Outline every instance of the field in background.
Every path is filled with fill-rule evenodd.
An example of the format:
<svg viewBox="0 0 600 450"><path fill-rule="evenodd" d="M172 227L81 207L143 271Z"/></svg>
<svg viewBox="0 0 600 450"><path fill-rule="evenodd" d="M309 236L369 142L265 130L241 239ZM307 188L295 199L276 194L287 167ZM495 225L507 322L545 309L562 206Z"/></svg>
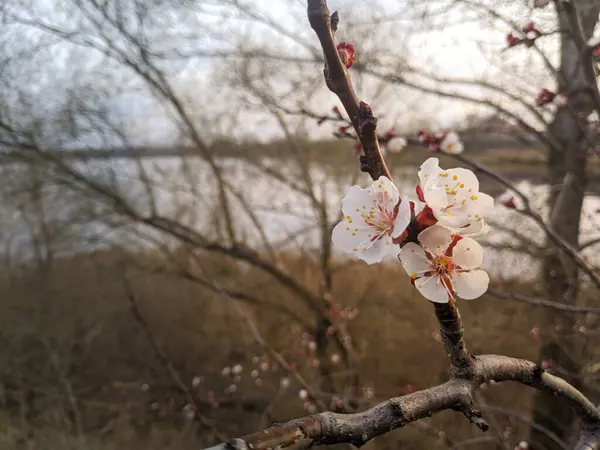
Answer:
<svg viewBox="0 0 600 450"><path fill-rule="evenodd" d="M74 395L87 449L195 449L219 441L212 431L186 419L181 410L186 402L167 375L130 312L119 253L103 251L58 260L41 271L4 272L0 290L0 368L0 449L82 449L76 437L73 403L69 401L68 388ZM196 389L202 415L228 438L307 413L297 395L299 386L280 389L281 370L261 373L262 385L257 387L250 373L254 368L253 357L263 355L245 324L238 316L228 300L178 275L159 273L186 266L186 260L168 263L148 252L134 256L139 268L130 268L127 276L143 313L168 357L191 389L193 377L202 377ZM417 294L396 264L369 266L351 261L338 264L333 277L333 296L345 306L359 309L359 315L347 325L359 358L359 375L363 387L373 387L376 401L436 384L445 379L446 357L436 337L436 324L431 305ZM312 384L318 381L318 370L306 366L307 359L299 352L303 328L276 308L283 304L301 318L312 318L294 296L263 275L215 255L200 255L205 271L239 291L250 292L273 307L242 304L256 323L265 339L291 361ZM468 344L473 353L497 353L537 360L537 341L532 328L553 329L555 324L539 323L539 308L485 296L478 300L460 302ZM447 448L437 431L442 428L453 442L484 436L459 415L447 412L369 443L366 448ZM486 402L496 409L487 410L503 428L510 427L511 441L518 442L525 437L531 391L518 385L492 385L482 392ZM319 287L318 262L282 253L279 265L316 291ZM221 368L239 363L245 367L235 393L224 393L232 381L221 375ZM503 287L537 295L541 287L508 282ZM214 409L208 400L208 392L213 390L221 405ZM588 357L597 361L596 349L590 347ZM590 392L591 398L600 403L598 392Z"/></svg>

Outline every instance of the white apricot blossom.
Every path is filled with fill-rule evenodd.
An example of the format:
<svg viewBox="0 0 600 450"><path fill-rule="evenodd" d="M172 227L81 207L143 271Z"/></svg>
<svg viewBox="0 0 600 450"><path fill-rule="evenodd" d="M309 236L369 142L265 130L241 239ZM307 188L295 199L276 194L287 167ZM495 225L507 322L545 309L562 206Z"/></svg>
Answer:
<svg viewBox="0 0 600 450"><path fill-rule="evenodd" d="M440 150L450 154L458 154L462 153L464 149L464 145L457 134L454 132L448 132L440 142Z"/></svg>
<svg viewBox="0 0 600 450"><path fill-rule="evenodd" d="M396 256L399 251L398 246L393 243L393 239L400 237L407 227L411 219L410 201L402 200L396 187L388 178L381 176L378 180L374 181L369 189L363 189L358 186L352 186L342 201L342 211L344 215L344 220L337 224L332 233L333 244L339 249L348 253L354 253L360 259L370 264L380 262L386 255Z"/></svg>
<svg viewBox="0 0 600 450"><path fill-rule="evenodd" d="M453 229L463 235L483 232L485 228L483 217L487 211L493 207L494 199L489 195L479 192L479 183L472 171L462 168L455 168L446 170L440 169L438 158L429 158L422 164L418 174L420 181L420 185L417 189L420 199L430 207L439 224Z"/></svg>
<svg viewBox="0 0 600 450"><path fill-rule="evenodd" d="M488 274L479 268L483 261L483 248L472 238L453 235L450 230L440 225L434 225L419 233L417 238L421 245L411 242L404 245L399 256L402 265L421 294L432 302L445 303L457 296L464 299L474 299L479 297L487 291L489 280Z"/></svg>
<svg viewBox="0 0 600 450"><path fill-rule="evenodd" d="M386 146L388 150L392 153L398 153L402 151L407 145L407 139L403 137L396 136L394 137L393 137L387 142Z"/></svg>

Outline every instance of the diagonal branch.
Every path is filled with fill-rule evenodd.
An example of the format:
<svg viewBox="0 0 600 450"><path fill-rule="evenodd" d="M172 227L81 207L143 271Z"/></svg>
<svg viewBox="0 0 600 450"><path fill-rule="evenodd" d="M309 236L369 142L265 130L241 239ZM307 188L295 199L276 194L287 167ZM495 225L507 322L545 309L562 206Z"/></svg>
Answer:
<svg viewBox="0 0 600 450"><path fill-rule="evenodd" d="M365 171L375 180L382 176L392 179L390 172L382 156L376 131L377 120L374 116L370 106L366 103L358 100L358 97L350 80L348 72L340 57L335 43L334 34L337 28L338 16L335 11L331 16L325 0L308 0L308 7L307 11L310 24L317 35L321 44L325 60L325 67L324 72L326 83L329 89L338 96L344 107L361 142L365 155L361 159L361 170Z"/></svg>
<svg viewBox="0 0 600 450"><path fill-rule="evenodd" d="M535 388L561 398L575 410L583 423L583 432L576 450L596 449L600 442L600 411L576 389L565 381L544 371L534 363L524 360L495 355L483 355L473 358L473 373L467 377L452 378L444 384L400 397L387 400L363 412L352 414L340 414L326 412L295 420L215 446L208 450L244 449L263 450L271 448L307 448L313 445L330 445L342 443L350 443L359 447L375 437L444 410L456 410L463 413L480 428L486 430L486 425L478 412L472 409L473 396L480 384L492 380L499 382L504 381L515 381Z"/></svg>
<svg viewBox="0 0 600 450"><path fill-rule="evenodd" d="M487 294L488 294L499 299L510 299L538 306L542 306L568 312L587 314L589 313L600 314L600 307L589 307L570 305L543 299L529 297L515 292L507 292L495 289L488 289Z"/></svg>

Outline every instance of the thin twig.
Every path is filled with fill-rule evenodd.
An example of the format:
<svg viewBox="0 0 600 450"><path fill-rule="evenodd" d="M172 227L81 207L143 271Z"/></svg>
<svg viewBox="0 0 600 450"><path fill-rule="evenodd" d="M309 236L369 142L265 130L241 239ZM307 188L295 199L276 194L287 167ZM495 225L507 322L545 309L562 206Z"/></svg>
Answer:
<svg viewBox="0 0 600 450"><path fill-rule="evenodd" d="M600 307L587 307L564 304L544 299L533 298L514 292L507 292L491 288L487 292L488 294L500 299L508 299L515 300L526 303L556 309L558 310L584 314L589 313L600 314Z"/></svg>
<svg viewBox="0 0 600 450"><path fill-rule="evenodd" d="M161 348L152 331L151 327L145 319L141 312L132 288L128 281L124 275L124 283L127 294L129 300L130 308L133 317L144 333L155 355L160 361L176 386L186 398L187 403L193 408L195 419L203 426L212 431L217 439L221 440L225 439L222 434L199 413L199 409L194 396L189 388L181 378L171 361Z"/></svg>

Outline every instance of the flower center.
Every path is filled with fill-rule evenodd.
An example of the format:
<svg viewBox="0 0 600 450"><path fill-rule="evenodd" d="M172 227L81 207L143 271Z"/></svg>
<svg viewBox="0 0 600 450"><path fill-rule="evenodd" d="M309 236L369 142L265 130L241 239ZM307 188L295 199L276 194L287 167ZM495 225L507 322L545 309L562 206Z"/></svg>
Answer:
<svg viewBox="0 0 600 450"><path fill-rule="evenodd" d="M451 258L442 254L441 256L434 256L431 262L433 270L439 275L442 276L450 274L454 269L455 265L452 262Z"/></svg>
<svg viewBox="0 0 600 450"><path fill-rule="evenodd" d="M394 229L394 222L397 216L399 204L394 207L393 210L389 210L380 204L371 207L368 213L361 214L366 224L373 228L374 228L375 234L374 238L376 239L386 234L391 235Z"/></svg>
<svg viewBox="0 0 600 450"><path fill-rule="evenodd" d="M389 234L393 231L394 225L395 216L394 212L386 210L379 206L379 210L366 216L365 221L369 226L373 227L378 235Z"/></svg>

